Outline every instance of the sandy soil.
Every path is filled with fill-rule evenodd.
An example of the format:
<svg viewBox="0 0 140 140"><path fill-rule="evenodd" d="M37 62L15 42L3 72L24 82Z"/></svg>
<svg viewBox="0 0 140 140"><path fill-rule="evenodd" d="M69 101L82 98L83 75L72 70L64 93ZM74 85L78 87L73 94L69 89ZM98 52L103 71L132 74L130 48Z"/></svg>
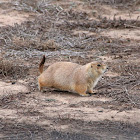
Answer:
<svg viewBox="0 0 140 140"><path fill-rule="evenodd" d="M140 88L139 77L140 72L139 68L140 64L140 19L137 17L140 15L139 4L135 5L131 8L131 2L126 2L126 6L120 8L118 3L110 4L103 1L101 3L87 2L75 0L73 1L62 1L64 0L43 3L32 0L32 4L30 1L18 0L13 2L9 0L4 1L0 0L0 5L0 41L1 45L0 52L0 124L0 139L21 139L66 140L88 140L101 139L106 140L113 139L118 140L131 139L140 140ZM47 61L44 67L47 67L54 62L59 61L70 61L82 64L85 64L94 60L101 60L105 62L109 65L109 70L100 81L95 89L96 93L90 97L81 97L75 94L54 89L49 89L45 88L43 92L39 92L37 87L38 65L43 54L47 55Z"/></svg>
<svg viewBox="0 0 140 140"><path fill-rule="evenodd" d="M3 0L1 0L0 3L0 26L5 26L9 25L14 26L14 24L21 24L21 23L30 19L30 17L34 15L33 13L28 13L14 10L14 6L13 8L11 2L13 1L8 0L1 1ZM15 3L16 5L16 2Z"/></svg>
<svg viewBox="0 0 140 140"><path fill-rule="evenodd" d="M21 14L17 12L12 12L8 13L8 14L3 11L2 11L0 15L0 26L12 25L10 26L12 26L17 23L18 24L19 24L25 21L25 19L26 21L29 16L28 14L22 14L24 13Z"/></svg>

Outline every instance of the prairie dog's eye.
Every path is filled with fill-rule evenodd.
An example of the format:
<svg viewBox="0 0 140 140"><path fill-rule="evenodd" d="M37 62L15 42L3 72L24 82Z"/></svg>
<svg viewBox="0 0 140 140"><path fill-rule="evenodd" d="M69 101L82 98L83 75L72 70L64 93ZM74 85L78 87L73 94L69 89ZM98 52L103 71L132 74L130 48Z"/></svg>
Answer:
<svg viewBox="0 0 140 140"><path fill-rule="evenodd" d="M102 65L98 64L96 65L99 67Z"/></svg>

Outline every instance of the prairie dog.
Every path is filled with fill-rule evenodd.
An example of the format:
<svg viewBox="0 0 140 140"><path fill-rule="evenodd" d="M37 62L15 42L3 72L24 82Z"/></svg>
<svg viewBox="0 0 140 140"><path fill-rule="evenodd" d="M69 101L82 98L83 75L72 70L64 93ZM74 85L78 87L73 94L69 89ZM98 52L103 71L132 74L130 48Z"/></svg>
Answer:
<svg viewBox="0 0 140 140"><path fill-rule="evenodd" d="M106 65L100 62L92 62L85 65L80 65L75 63L69 62L57 62L51 65L43 72L43 68L45 61L45 56L43 56L42 60L39 66L40 75L38 78L38 84L40 92L42 89L42 87L51 87L56 88L61 90L70 91L76 93L77 93L82 96L88 96L90 95L86 93L93 93L93 89L96 85L99 80L105 71L106 71L107 67Z"/></svg>

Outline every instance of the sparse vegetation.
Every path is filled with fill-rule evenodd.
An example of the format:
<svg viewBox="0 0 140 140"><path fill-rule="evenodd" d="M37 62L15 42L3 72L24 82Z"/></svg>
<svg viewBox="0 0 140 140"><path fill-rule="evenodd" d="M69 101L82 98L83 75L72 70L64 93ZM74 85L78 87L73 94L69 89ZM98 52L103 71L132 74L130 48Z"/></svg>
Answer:
<svg viewBox="0 0 140 140"><path fill-rule="evenodd" d="M140 106L140 84L139 80L140 74L140 61L139 57L140 51L140 40L136 38L131 38L133 34L127 37L127 34L136 31L135 36L139 37L140 22L138 10L140 5L138 0L92 0L68 1L60 0L50 1L44 0L40 1L36 0L16 0L9 2L1 2L0 9L11 12L24 13L29 15L27 19L20 24L9 25L0 27L0 77L3 82L10 79L14 81L9 87L10 93L0 86L0 90L3 89L6 96L0 95L0 109L4 112L0 116L0 139L2 132L2 137L6 139L52 139L67 140L71 139L75 140L104 139L139 139L140 123L138 118ZM74 94L50 89L45 89L44 93L39 92L37 87L38 65L41 59L42 55L46 55L46 67L56 61L70 61L83 64L96 60L101 60L107 63L109 67L109 71L101 80L95 89L97 90L96 94L88 98L82 98ZM17 84L24 85L30 88L28 92L19 91L17 94L10 90ZM113 31L115 37L107 35L109 31ZM114 31L124 31L121 37Z"/></svg>
<svg viewBox="0 0 140 140"><path fill-rule="evenodd" d="M11 77L16 79L25 77L28 73L28 68L24 66L21 65L21 66L16 63L15 61L5 60L1 58L0 61L0 77L5 77L3 78L8 77L6 78Z"/></svg>

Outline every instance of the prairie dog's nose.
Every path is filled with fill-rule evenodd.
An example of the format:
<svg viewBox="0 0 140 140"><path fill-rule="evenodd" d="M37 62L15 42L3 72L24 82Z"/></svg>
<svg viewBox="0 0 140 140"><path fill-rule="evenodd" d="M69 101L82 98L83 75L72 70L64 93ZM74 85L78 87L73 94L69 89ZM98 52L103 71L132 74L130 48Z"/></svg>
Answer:
<svg viewBox="0 0 140 140"><path fill-rule="evenodd" d="M107 65L106 70L109 70L109 67Z"/></svg>

